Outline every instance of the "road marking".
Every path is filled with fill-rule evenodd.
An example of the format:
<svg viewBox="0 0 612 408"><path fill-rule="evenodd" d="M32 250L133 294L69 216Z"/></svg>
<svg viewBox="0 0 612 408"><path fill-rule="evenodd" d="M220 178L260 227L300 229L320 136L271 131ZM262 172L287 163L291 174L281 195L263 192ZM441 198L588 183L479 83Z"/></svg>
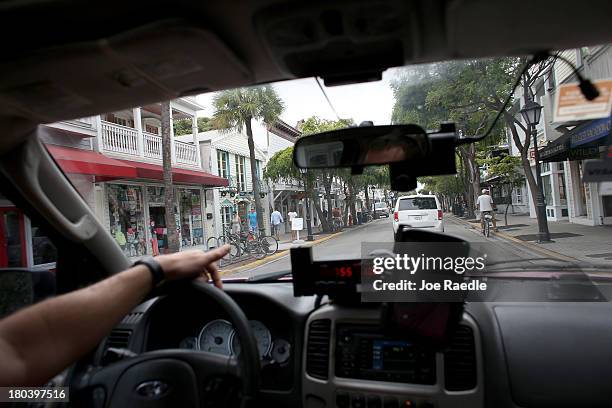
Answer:
<svg viewBox="0 0 612 408"><path fill-rule="evenodd" d="M265 264L273 262L289 254L289 250L285 249L277 252L272 255L240 266L232 269L222 270L219 271L220 275L231 274L241 272L247 269L251 269ZM300 246L306 247L315 246L330 239L349 231L350 230L344 230L327 236L315 241L311 243L306 242ZM356 229L352 229L353 231Z"/></svg>

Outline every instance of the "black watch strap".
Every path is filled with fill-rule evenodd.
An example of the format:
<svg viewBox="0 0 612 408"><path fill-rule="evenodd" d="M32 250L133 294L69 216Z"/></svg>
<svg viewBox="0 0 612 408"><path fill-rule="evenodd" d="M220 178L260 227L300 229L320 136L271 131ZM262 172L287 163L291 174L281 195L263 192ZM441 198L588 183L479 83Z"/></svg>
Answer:
<svg viewBox="0 0 612 408"><path fill-rule="evenodd" d="M161 266L157 260L150 256L146 256L134 262L133 266L139 265L143 265L147 266L151 273L153 281L153 286L156 286L165 279L165 274Z"/></svg>

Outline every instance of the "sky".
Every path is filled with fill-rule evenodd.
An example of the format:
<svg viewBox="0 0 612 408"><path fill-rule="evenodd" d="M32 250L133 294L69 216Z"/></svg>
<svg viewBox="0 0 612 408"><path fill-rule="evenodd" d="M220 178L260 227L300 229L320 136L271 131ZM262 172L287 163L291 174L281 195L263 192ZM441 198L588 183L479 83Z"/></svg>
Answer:
<svg viewBox="0 0 612 408"><path fill-rule="evenodd" d="M395 75L394 70L388 70L383 73L383 79L380 81L331 87L323 87L341 119L351 118L358 124L363 121L370 120L376 125L390 124L392 110L394 102L393 93L390 87L390 81ZM314 78L308 78L274 83L274 87L285 105L284 111L281 115L281 119L294 127L298 121L313 116L317 116L323 119L336 120L336 116L326 100ZM212 100L214 93L198 95L195 99L206 108L198 113L198 117L213 115ZM262 147L265 143L265 131L261 123L254 131L255 142Z"/></svg>

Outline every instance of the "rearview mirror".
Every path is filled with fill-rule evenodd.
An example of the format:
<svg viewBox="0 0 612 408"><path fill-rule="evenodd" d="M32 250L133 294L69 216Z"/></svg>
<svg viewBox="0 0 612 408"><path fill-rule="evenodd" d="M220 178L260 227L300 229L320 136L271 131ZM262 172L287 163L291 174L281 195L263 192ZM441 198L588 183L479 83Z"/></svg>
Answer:
<svg viewBox="0 0 612 408"><path fill-rule="evenodd" d="M323 168L333 168L377 165L408 161L423 158L429 154L430 146L427 134L421 127L414 125L387 125L385 126L368 126L347 128L306 136L298 139L294 147L294 162L297 167L310 169Z"/></svg>

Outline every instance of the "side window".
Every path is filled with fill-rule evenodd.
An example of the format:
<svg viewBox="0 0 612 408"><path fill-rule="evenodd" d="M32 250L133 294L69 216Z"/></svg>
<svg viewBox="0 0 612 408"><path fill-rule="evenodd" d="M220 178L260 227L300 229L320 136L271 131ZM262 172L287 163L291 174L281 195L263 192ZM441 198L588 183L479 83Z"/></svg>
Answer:
<svg viewBox="0 0 612 408"><path fill-rule="evenodd" d="M55 295L55 271L57 255L57 249L43 231L24 214L22 210L0 194L0 318L9 314L21 308L49 297Z"/></svg>

